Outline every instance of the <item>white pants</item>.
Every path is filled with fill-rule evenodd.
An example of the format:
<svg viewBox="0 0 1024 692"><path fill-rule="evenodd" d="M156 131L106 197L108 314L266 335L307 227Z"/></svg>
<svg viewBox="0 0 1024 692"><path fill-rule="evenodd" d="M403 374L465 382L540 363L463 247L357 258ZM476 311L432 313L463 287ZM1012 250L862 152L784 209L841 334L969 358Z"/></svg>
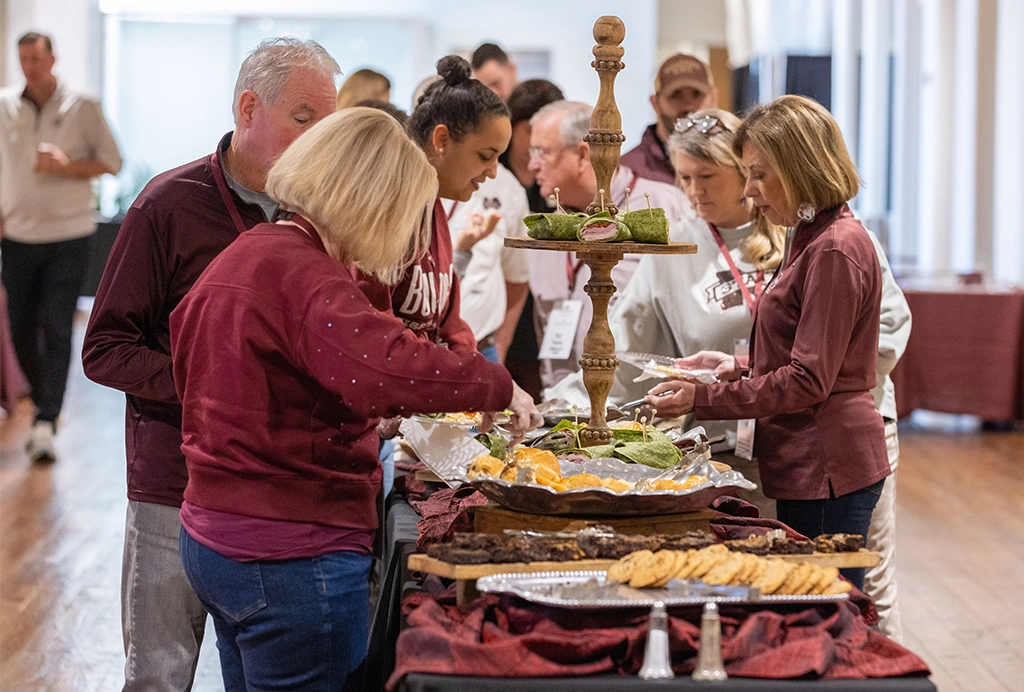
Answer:
<svg viewBox="0 0 1024 692"><path fill-rule="evenodd" d="M205 627L207 614L187 579L179 551L180 522L178 508L159 504L129 501L127 515L122 568L121 600L122 632L126 658L124 692L181 692L191 690Z"/></svg>
<svg viewBox="0 0 1024 692"><path fill-rule="evenodd" d="M892 474L886 480L880 497L873 512L866 544L867 549L879 552L881 556L880 564L867 570L864 585L864 593L874 601L880 617L879 629L894 641L902 643L903 631L897 600L897 588L895 554L896 531L895 526L895 508L897 472L899 456L897 425L895 421L885 423L885 434L888 457Z"/></svg>

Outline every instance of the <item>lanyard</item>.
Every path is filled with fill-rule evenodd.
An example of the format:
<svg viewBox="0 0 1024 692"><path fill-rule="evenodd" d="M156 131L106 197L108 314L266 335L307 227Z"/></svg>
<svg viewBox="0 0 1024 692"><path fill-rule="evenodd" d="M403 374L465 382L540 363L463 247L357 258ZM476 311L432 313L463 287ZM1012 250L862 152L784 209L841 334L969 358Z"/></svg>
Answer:
<svg viewBox="0 0 1024 692"><path fill-rule="evenodd" d="M455 199L451 208L447 213L446 218L449 221L451 221L457 207L458 207L459 201Z"/></svg>
<svg viewBox="0 0 1024 692"><path fill-rule="evenodd" d="M739 288L750 311L753 315L757 300L760 298L763 291L763 282L764 274L762 270L757 271L753 296L746 284L744 276L739 270L734 261L721 235L714 226L709 223L708 226L718 245L720 251L727 263L731 273Z"/></svg>
<svg viewBox="0 0 1024 692"><path fill-rule="evenodd" d="M567 252L565 256L566 258L566 275L570 296L573 292L575 287L577 275L584 264L584 260L578 260L573 264L572 254Z"/></svg>
<svg viewBox="0 0 1024 692"><path fill-rule="evenodd" d="M211 155L211 169L220 194L225 205L239 234L244 233L247 229L232 198L227 185L221 165L220 158L220 152L219 149Z"/></svg>

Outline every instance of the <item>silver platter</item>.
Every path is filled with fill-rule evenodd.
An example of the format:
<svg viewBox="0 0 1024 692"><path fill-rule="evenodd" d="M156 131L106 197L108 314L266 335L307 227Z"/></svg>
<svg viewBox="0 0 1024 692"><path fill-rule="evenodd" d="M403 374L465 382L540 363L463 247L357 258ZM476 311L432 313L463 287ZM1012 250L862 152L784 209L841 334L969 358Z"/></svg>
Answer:
<svg viewBox="0 0 1024 692"><path fill-rule="evenodd" d="M718 472L708 461L688 466L684 475L703 474L708 480L703 484L687 491L656 491L634 490L614 492L606 488L582 488L558 492L548 486L525 483L514 483L491 477L482 477L471 481L472 485L488 498L509 509L536 514L572 516L647 516L680 513L706 508L714 499L739 487L749 489L757 487L736 471ZM627 464L616 459L594 459L580 464L564 461L560 462L564 476L585 472L637 482L643 478L651 478L664 474L662 470L636 464Z"/></svg>
<svg viewBox="0 0 1024 692"><path fill-rule="evenodd" d="M848 600L848 594L814 595L761 595L757 587L708 585L698 580L673 580L663 589L634 589L624 584L608 582L604 571L560 571L528 574L497 574L477 579L477 588L480 592L513 594L533 603L551 606L578 609L607 608L645 608L661 602L668 606L700 605L711 601L720 604L759 605L765 606L788 604L812 605Z"/></svg>

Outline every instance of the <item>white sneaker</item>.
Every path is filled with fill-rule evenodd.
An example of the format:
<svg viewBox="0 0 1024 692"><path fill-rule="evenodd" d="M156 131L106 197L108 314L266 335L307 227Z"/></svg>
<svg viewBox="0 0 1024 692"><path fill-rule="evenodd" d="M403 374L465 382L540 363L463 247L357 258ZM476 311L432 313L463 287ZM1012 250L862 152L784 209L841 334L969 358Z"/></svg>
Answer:
<svg viewBox="0 0 1024 692"><path fill-rule="evenodd" d="M44 464L49 463L53 463L56 459L53 441L54 431L54 427L53 423L46 421L36 421L31 431L30 438L27 446L29 454L33 462Z"/></svg>

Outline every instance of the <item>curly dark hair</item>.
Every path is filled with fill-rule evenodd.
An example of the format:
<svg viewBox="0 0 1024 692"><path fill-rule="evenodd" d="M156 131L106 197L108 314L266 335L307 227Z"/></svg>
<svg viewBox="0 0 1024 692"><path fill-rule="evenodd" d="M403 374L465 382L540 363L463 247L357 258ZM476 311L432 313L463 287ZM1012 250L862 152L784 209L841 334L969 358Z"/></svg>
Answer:
<svg viewBox="0 0 1024 692"><path fill-rule="evenodd" d="M428 142L436 126L442 123L447 127L452 138L458 142L467 134L477 131L485 120L495 117L509 117L509 110L496 94L477 80L471 77L472 72L468 61L456 55L449 55L437 62L437 73L441 78L429 86L416 105L407 126L410 137L422 148Z"/></svg>

